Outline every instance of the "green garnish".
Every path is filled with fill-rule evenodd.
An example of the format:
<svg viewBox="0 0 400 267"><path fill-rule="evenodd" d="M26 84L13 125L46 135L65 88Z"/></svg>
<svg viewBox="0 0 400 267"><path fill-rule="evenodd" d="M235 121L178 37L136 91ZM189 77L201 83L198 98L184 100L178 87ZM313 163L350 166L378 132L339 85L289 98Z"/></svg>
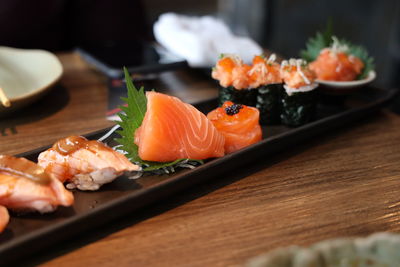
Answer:
<svg viewBox="0 0 400 267"><path fill-rule="evenodd" d="M324 32L317 32L315 37L310 37L306 44L306 49L300 51L300 56L308 62L314 61L318 56L321 50L325 48L330 47L333 45L335 37L332 32L332 24L329 20L327 26ZM362 79L367 77L370 71L374 70L374 60L368 53L366 49L362 46L353 44L349 41L344 39L338 39L339 45L348 47L347 53L353 55L357 57L364 63L364 67L362 71L356 79Z"/></svg>
<svg viewBox="0 0 400 267"><path fill-rule="evenodd" d="M331 20L329 20L325 29L324 32L317 32L315 37L310 37L306 44L306 49L300 51L300 56L305 60L308 62L311 62L315 60L318 56L321 50L331 45L333 41L332 38L333 34L332 33L332 24Z"/></svg>
<svg viewBox="0 0 400 267"><path fill-rule="evenodd" d="M128 71L124 66L125 79L127 87L127 98L120 98L128 105L119 107L123 112L118 113L119 118L120 116L121 121L117 121L116 123L121 126L122 130L118 130L117 133L120 134L121 138L114 139L121 145L122 145L121 149L128 153L125 155L133 162L138 164L142 164L143 162L138 155L138 146L134 142L134 136L135 132L141 125L145 115L147 107L147 99L144 92L144 88L142 86L138 91L133 84L130 76Z"/></svg>
<svg viewBox="0 0 400 267"><path fill-rule="evenodd" d="M134 142L135 131L141 126L147 109L147 100L143 86L138 90L133 83L130 75L127 69L124 66L124 71L127 88L127 98L120 98L128 105L118 107L123 111L117 114L121 120L115 122L123 129L116 131L121 137L114 140L121 145L120 149L126 152L127 158L132 162L139 165L143 168L143 171L158 171L167 173L174 172L176 167L185 167L203 164L203 161L199 160L185 159L179 159L172 162L157 162L145 161L140 158L138 154L138 147Z"/></svg>

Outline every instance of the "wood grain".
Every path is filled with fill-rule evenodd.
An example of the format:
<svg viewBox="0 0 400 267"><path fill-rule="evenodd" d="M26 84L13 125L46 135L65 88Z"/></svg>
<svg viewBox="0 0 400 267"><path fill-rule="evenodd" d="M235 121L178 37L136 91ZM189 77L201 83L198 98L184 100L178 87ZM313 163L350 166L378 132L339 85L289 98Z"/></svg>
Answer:
<svg viewBox="0 0 400 267"><path fill-rule="evenodd" d="M218 179L195 187L120 220L108 224L58 245L32 258L26 259L27 263L45 266L240 266L249 258L274 248L295 244L308 245L320 240L345 236L363 236L380 231L400 232L400 118L395 114L384 111L351 126L294 147L290 150L265 159L259 159L249 166L238 170L234 166ZM88 131L106 126L108 122L104 118L106 93L105 82L102 76L91 70L73 55L60 55L66 67L66 74L61 83L70 94L70 100L67 105L47 116L18 126L18 134L0 138L1 150L12 153L36 147L38 143L44 143L74 131ZM215 92L213 84L194 73L182 72L164 73L158 83L163 90L190 97L184 90L194 91L201 90L202 94L192 99L212 96ZM24 140L19 137L27 138L31 135L32 140Z"/></svg>
<svg viewBox="0 0 400 267"><path fill-rule="evenodd" d="M228 172L221 180L211 182L172 198L152 209L161 210L165 207L171 207L168 211L140 222L136 221L134 215L121 223L124 228L45 263L41 266L90 266L94 265L111 266L118 264L124 266L235 266L243 264L248 258L277 247L295 244L308 245L321 240L346 236L363 236L379 231L389 231L400 232L400 118L390 113L382 113L354 126L303 145L270 159L260 160L245 170ZM180 206L173 205L180 202Z"/></svg>

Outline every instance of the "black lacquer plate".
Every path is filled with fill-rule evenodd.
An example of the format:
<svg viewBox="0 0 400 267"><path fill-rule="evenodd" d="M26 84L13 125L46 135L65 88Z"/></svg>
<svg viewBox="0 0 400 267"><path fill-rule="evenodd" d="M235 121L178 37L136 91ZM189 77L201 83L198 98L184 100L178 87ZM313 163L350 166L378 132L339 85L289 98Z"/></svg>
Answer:
<svg viewBox="0 0 400 267"><path fill-rule="evenodd" d="M237 168L249 163L257 158L262 158L295 145L302 141L333 131L339 127L348 125L376 111L389 102L395 95L397 91L393 90L384 90L372 87L364 87L355 95L339 98L330 97L323 99L326 103L318 105L317 114L317 120L297 128L289 128L282 125L263 127L264 138L261 142L220 158L208 161L204 164L193 169L183 169L173 174L156 176L145 176L135 180L130 180L123 176L95 192L88 192L74 191L75 203L71 208L60 208L52 214L41 215L37 214L21 216L12 216L9 224L4 232L0 234L0 265L15 260L40 250L62 240L117 218L174 193L196 184L222 175L233 166ZM207 112L216 107L217 99L196 105L202 112ZM36 161L38 154L49 147L45 147L18 155ZM97 139L110 129L104 129L85 136L90 139ZM110 136L110 146L115 136Z"/></svg>

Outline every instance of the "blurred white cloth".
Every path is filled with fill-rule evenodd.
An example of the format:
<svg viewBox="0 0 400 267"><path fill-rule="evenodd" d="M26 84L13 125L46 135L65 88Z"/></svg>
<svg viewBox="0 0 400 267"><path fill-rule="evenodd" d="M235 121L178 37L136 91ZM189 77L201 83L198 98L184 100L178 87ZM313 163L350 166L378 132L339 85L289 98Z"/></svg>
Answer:
<svg viewBox="0 0 400 267"><path fill-rule="evenodd" d="M195 67L209 67L214 66L218 58L221 53L237 54L246 62L251 62L253 56L262 53L262 49L256 42L249 38L236 36L232 34L229 28L220 20L210 16L196 17L192 17L170 13L166 13L161 15L154 25L153 29L156 40L160 44L170 52L187 60L190 66Z"/></svg>

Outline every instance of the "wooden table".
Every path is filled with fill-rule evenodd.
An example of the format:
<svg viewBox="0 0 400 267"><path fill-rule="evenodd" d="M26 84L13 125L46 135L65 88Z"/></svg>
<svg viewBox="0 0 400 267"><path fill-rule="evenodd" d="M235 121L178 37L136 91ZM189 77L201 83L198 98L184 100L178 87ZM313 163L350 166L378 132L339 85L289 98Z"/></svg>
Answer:
<svg viewBox="0 0 400 267"><path fill-rule="evenodd" d="M197 186L137 212L129 216L73 238L25 260L28 264L39 264L45 266L240 266L249 258L274 248L295 244L308 245L320 240L345 236L363 236L380 231L400 232L400 117L387 111L383 111L351 126L302 144L273 157L256 161L246 168L229 170L218 179ZM40 101L24 111L10 118L1 120L0 153L14 154L48 144L66 135L86 133L111 125L105 118L108 91L105 77L89 68L75 53L59 54L66 72L58 86ZM182 70L174 72L163 73L154 84L158 90L179 96L187 101L195 102L216 96L215 84L200 73Z"/></svg>

